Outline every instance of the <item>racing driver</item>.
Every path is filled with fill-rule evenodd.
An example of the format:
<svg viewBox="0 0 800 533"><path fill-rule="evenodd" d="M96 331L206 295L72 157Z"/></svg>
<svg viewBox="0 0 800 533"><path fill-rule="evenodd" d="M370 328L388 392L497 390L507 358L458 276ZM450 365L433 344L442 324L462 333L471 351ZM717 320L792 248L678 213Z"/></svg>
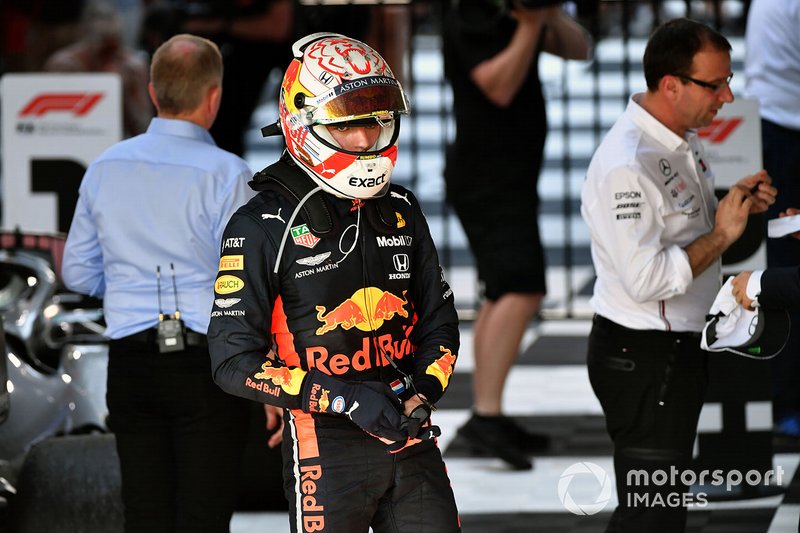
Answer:
<svg viewBox="0 0 800 533"><path fill-rule="evenodd" d="M413 532L460 532L456 503L435 438L440 432L430 421L430 413L448 386L459 348L458 323L453 299L419 203L409 190L389 182L396 159L401 115L409 113L406 96L385 60L365 43L337 34L310 34L293 45L294 58L284 75L279 98L279 122L263 129L265 135L281 132L287 146L280 160L255 175L250 185L259 193L232 216L225 229L208 338L215 381L227 392L283 408L284 491L289 503L291 532Z"/></svg>

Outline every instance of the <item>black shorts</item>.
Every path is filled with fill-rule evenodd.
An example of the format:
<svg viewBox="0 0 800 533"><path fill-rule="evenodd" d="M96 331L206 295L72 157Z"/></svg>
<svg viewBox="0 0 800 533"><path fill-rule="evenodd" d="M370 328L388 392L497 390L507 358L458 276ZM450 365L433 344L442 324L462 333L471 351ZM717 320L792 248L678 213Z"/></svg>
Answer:
<svg viewBox="0 0 800 533"><path fill-rule="evenodd" d="M484 297L493 301L508 293L546 293L545 268L545 259L538 226L538 201L534 195L525 194L514 197L511 192L502 197L488 194L472 195L451 198L451 202L463 227L477 264L478 278L484 285Z"/></svg>
<svg viewBox="0 0 800 533"><path fill-rule="evenodd" d="M367 533L370 527L377 533L415 533L419 532L456 533L460 528L455 500L440 451L434 441L423 441L394 454L387 453L385 445L343 417L326 415L312 415L298 411L286 412L282 450L284 461L284 491L289 504L289 520L292 533L323 531L333 533Z"/></svg>

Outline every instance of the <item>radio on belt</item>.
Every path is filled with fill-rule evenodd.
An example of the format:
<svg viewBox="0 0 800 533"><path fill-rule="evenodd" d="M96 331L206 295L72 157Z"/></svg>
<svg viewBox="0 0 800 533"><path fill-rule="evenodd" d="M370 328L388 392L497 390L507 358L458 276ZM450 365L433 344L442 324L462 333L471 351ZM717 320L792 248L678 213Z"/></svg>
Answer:
<svg viewBox="0 0 800 533"><path fill-rule="evenodd" d="M185 329L184 324L180 317L180 313L178 304L174 265L170 262L176 311L173 315L165 315L162 310L160 284L161 278L160 265L158 265L156 270L157 278L158 304L159 312L159 322L157 326L157 340L160 353L164 353L182 351L185 349Z"/></svg>

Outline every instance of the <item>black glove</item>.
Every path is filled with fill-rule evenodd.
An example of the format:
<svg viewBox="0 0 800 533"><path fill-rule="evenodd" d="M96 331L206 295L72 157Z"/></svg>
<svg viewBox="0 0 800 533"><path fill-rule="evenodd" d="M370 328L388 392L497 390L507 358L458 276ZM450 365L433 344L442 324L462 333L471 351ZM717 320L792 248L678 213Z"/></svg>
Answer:
<svg viewBox="0 0 800 533"><path fill-rule="evenodd" d="M393 441L407 441L408 433L401 428L402 402L388 385L378 381L348 382L340 380L312 368L304 380L301 393L303 411L346 416L352 421L368 433Z"/></svg>
<svg viewBox="0 0 800 533"><path fill-rule="evenodd" d="M408 437L424 440L429 440L441 436L441 431L439 427L430 425L429 421L431 412L429 407L424 404L420 404L411 412L409 416L403 416L401 426L407 433Z"/></svg>

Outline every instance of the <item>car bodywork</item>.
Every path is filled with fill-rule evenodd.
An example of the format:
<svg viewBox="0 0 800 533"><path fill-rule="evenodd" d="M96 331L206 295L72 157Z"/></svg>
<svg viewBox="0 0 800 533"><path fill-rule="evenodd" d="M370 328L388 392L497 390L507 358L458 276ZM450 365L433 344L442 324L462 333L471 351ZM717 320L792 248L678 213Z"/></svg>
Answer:
<svg viewBox="0 0 800 533"><path fill-rule="evenodd" d="M106 431L105 383L107 359L107 345L103 333L102 307L97 300L86 298L64 290L57 274L55 252L59 260L64 236L35 235L32 242L19 234L13 235L13 247L3 241L9 234L2 234L0 240L4 248L0 252L0 309L5 347L0 370L0 463L16 464L32 445L50 436L77 432Z"/></svg>

